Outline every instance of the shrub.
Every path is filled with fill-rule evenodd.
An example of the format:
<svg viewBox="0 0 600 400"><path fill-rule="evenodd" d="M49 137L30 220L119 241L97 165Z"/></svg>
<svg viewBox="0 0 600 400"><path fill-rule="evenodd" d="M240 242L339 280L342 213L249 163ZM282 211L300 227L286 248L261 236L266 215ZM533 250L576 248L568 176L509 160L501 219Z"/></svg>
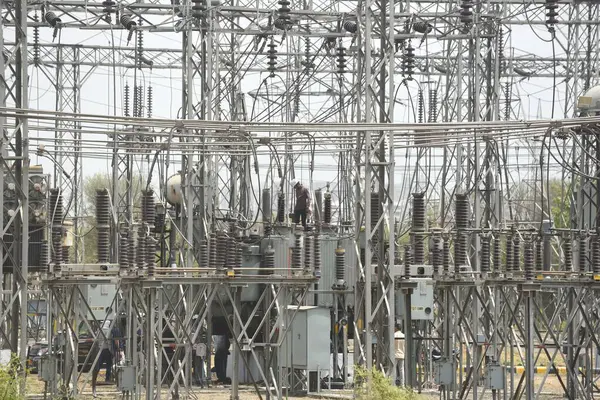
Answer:
<svg viewBox="0 0 600 400"><path fill-rule="evenodd" d="M0 367L0 399L5 400L20 400L24 398L19 392L20 390L20 383L22 382L21 369L19 358L13 355L9 363L5 366Z"/></svg>
<svg viewBox="0 0 600 400"><path fill-rule="evenodd" d="M419 400L419 395L408 389L395 386L390 379L382 372L374 368L370 372L362 367L356 367L354 374L356 395L356 398L360 400Z"/></svg>

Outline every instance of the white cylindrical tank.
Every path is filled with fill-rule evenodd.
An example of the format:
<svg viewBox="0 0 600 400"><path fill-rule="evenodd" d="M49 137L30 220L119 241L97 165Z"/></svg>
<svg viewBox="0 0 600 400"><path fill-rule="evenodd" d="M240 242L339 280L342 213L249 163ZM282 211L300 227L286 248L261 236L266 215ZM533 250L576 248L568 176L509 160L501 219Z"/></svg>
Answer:
<svg viewBox="0 0 600 400"><path fill-rule="evenodd" d="M168 178L166 186L166 191L165 195L167 200L169 204L174 205L181 205L183 196L182 197L181 182L181 176L179 173Z"/></svg>
<svg viewBox="0 0 600 400"><path fill-rule="evenodd" d="M578 98L577 108L581 111L588 115L595 115L600 112L600 86L596 86L591 88L583 95Z"/></svg>

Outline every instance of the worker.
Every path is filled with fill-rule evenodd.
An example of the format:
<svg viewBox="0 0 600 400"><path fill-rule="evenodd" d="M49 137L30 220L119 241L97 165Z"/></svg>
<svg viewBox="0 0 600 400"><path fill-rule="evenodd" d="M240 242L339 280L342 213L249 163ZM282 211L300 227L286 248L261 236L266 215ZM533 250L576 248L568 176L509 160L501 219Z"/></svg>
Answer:
<svg viewBox="0 0 600 400"><path fill-rule="evenodd" d="M307 216L311 214L310 205L310 194L307 188L302 185L298 180L294 185L294 187L296 194L296 201L294 211L294 223L296 224L301 223L306 229L307 220Z"/></svg>
<svg viewBox="0 0 600 400"><path fill-rule="evenodd" d="M396 324L396 327L394 335L395 347L396 374L397 375L396 382L397 386L404 386L404 369L405 347L405 337L403 333L400 329L399 324Z"/></svg>
<svg viewBox="0 0 600 400"><path fill-rule="evenodd" d="M102 332L99 332L100 352L97 362L92 372L92 391L94 399L97 395L96 392L97 382L97 378L100 370L104 365L106 368L105 382L110 382L112 373L114 352L121 347L119 342L120 332L116 325L111 328L112 321L114 317L112 314L112 308L107 306L106 311L107 318L103 322L101 329Z"/></svg>
<svg viewBox="0 0 600 400"><path fill-rule="evenodd" d="M216 373L217 377L217 383L226 384L230 383L230 380L227 376L227 365L228 357L230 353L229 350L230 344L228 336L226 335L213 335L213 341L215 349L214 364L214 368L211 370Z"/></svg>

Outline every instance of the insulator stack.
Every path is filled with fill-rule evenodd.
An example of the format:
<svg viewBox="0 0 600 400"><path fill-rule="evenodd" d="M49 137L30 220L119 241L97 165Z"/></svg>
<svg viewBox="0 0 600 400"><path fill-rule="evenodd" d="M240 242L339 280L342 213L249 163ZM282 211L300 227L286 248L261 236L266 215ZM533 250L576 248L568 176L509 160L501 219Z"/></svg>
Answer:
<svg viewBox="0 0 600 400"><path fill-rule="evenodd" d="M300 231L296 231L294 234L295 236L294 247L292 250L292 268L293 268L297 269L302 268L302 235Z"/></svg>
<svg viewBox="0 0 600 400"><path fill-rule="evenodd" d="M378 221L380 216L380 212L379 193L377 192L372 192L371 195L370 199L371 209L371 228L375 227Z"/></svg>
<svg viewBox="0 0 600 400"><path fill-rule="evenodd" d="M423 90L419 88L418 93L418 123L423 123L424 121L424 97Z"/></svg>
<svg viewBox="0 0 600 400"><path fill-rule="evenodd" d="M268 271L270 275L274 274L275 262L275 252L273 248L269 245L264 254L264 266Z"/></svg>
<svg viewBox="0 0 600 400"><path fill-rule="evenodd" d="M271 199L271 191L268 187L267 189L263 189L262 196L262 212L263 222L268 223L270 224L272 216Z"/></svg>
<svg viewBox="0 0 600 400"><path fill-rule="evenodd" d="M314 63L312 63L311 56L311 42L310 37L306 37L305 40L305 49L304 60L302 64L308 69L314 68Z"/></svg>
<svg viewBox="0 0 600 400"><path fill-rule="evenodd" d="M166 216L165 212L163 212L157 213L159 212L155 213L154 226L154 232L158 233L162 232L165 226L165 222Z"/></svg>
<svg viewBox="0 0 600 400"><path fill-rule="evenodd" d="M437 89L430 89L429 92L429 101L428 118L428 122L436 122L438 113L437 106Z"/></svg>
<svg viewBox="0 0 600 400"><path fill-rule="evenodd" d="M225 233L220 231L217 235L216 242L217 246L216 263L216 269L225 269L227 260L226 256L228 247L228 238Z"/></svg>
<svg viewBox="0 0 600 400"><path fill-rule="evenodd" d="M443 264L443 249L442 238L438 236L434 236L433 241L432 261L434 273L436 275L440 273L440 269Z"/></svg>
<svg viewBox="0 0 600 400"><path fill-rule="evenodd" d="M201 240L199 248L199 259L200 263L199 267L202 268L208 268L209 266L209 250L208 241L206 240Z"/></svg>
<svg viewBox="0 0 600 400"><path fill-rule="evenodd" d="M40 247L40 264L44 269L48 266L49 260L49 245L47 240L43 240Z"/></svg>
<svg viewBox="0 0 600 400"><path fill-rule="evenodd" d="M552 29L554 25L558 23L559 22L557 18L558 16L558 11L557 13L558 5L558 0L546 0L545 2L546 16L546 24Z"/></svg>
<svg viewBox="0 0 600 400"><path fill-rule="evenodd" d="M404 259L405 273L405 277L409 277L410 275L410 266L414 264L413 261L412 249L409 245L405 245L404 248Z"/></svg>
<svg viewBox="0 0 600 400"><path fill-rule="evenodd" d="M154 226L156 215L156 208L153 189L152 191L151 189L146 191L142 191L141 207L142 211L142 221L146 224L152 227Z"/></svg>
<svg viewBox="0 0 600 400"><path fill-rule="evenodd" d="M97 246L98 258L99 263L109 263L110 247L110 200L108 192L106 189L101 189L96 191L96 214L98 238Z"/></svg>
<svg viewBox="0 0 600 400"><path fill-rule="evenodd" d="M49 207L51 226L51 262L57 266L63 262L62 251L62 236L63 204L63 198L58 189L51 189L49 199ZM60 270L58 266L58 271Z"/></svg>
<svg viewBox="0 0 600 400"><path fill-rule="evenodd" d="M543 270L543 242L539 239L535 241L535 269L536 273L538 273Z"/></svg>
<svg viewBox="0 0 600 400"><path fill-rule="evenodd" d="M564 261L565 271L573 271L573 267L572 262L573 264L572 243L571 238L567 235L564 239L563 245Z"/></svg>
<svg viewBox="0 0 600 400"><path fill-rule="evenodd" d="M142 116L143 118L143 107L144 103L143 98L144 97L143 92L143 88L140 84L138 87L137 97L138 95L137 104L137 116L141 118Z"/></svg>
<svg viewBox="0 0 600 400"><path fill-rule="evenodd" d="M350 21L345 21L343 24L343 26L344 30L348 32L353 34L357 32L358 30L358 26L356 22Z"/></svg>
<svg viewBox="0 0 600 400"><path fill-rule="evenodd" d="M119 265L121 270L125 270L129 268L130 262L129 258L130 254L129 247L129 241L127 236L121 235L119 238Z"/></svg>
<svg viewBox="0 0 600 400"><path fill-rule="evenodd" d="M136 259L135 256L135 241L134 232L130 231L127 237L128 263L128 268L132 270L135 266Z"/></svg>
<svg viewBox="0 0 600 400"><path fill-rule="evenodd" d="M511 99L512 95L511 94L511 87L510 83L505 83L504 90L505 104L504 114L504 118L506 121L510 120L511 116L511 106L512 108Z"/></svg>
<svg viewBox="0 0 600 400"><path fill-rule="evenodd" d="M315 276L320 276L321 264L321 247L320 236L318 232L314 234L313 247L313 262L315 274Z"/></svg>
<svg viewBox="0 0 600 400"><path fill-rule="evenodd" d="M412 229L413 237L414 259L414 264L419 265L424 264L425 260L424 232L425 230L425 202L424 193L413 193L412 208L413 206L412 215Z"/></svg>
<svg viewBox="0 0 600 400"><path fill-rule="evenodd" d="M136 265L138 270L144 269L147 257L146 254L146 243L145 236L146 232L144 226L140 226L138 232L137 240L136 259Z"/></svg>
<svg viewBox="0 0 600 400"><path fill-rule="evenodd" d="M508 236L506 239L505 247L506 259L506 271L508 272L512 272L513 270L513 243L512 236Z"/></svg>
<svg viewBox="0 0 600 400"><path fill-rule="evenodd" d="M598 236L594 236L592 240L592 268L593 276L594 280L597 276L600 276L600 237Z"/></svg>
<svg viewBox="0 0 600 400"><path fill-rule="evenodd" d="M112 21L111 20L110 14L114 13L115 11L115 9L114 8L116 3L114 1L110 0L106 0L102 2L103 8L104 6L103 12L108 15L107 16L108 22Z"/></svg>
<svg viewBox="0 0 600 400"><path fill-rule="evenodd" d="M278 197L277 206L277 222L282 223L284 222L285 214L285 196L283 193L279 193Z"/></svg>
<svg viewBox="0 0 600 400"><path fill-rule="evenodd" d="M139 89L138 85L135 85L134 83L133 100L133 117L139 117L138 112L139 107L138 103L139 99L139 93L138 95Z"/></svg>
<svg viewBox="0 0 600 400"><path fill-rule="evenodd" d="M207 5L206 0L192 0L192 17L197 19L201 19L204 15L204 13L207 9Z"/></svg>
<svg viewBox="0 0 600 400"><path fill-rule="evenodd" d="M128 83L126 83L124 89L124 105L123 103L124 116L129 117L130 117L130 107L129 109L130 101L130 87Z"/></svg>
<svg viewBox="0 0 600 400"><path fill-rule="evenodd" d="M480 265L482 273L490 273L490 251L491 239L489 235L481 236L481 263Z"/></svg>
<svg viewBox="0 0 600 400"><path fill-rule="evenodd" d="M346 270L345 263L345 249L338 247L335 251L335 263L336 285L339 286L345 286L345 268Z"/></svg>
<svg viewBox="0 0 600 400"><path fill-rule="evenodd" d="M457 268L467 264L467 249L468 237L465 231L468 227L468 222L469 218L468 213L469 208L467 195L463 194L457 194L455 201L455 215L457 234L455 245L455 267Z"/></svg>
<svg viewBox="0 0 600 400"><path fill-rule="evenodd" d="M56 27L61 24L61 20L55 13L51 11L47 11L44 15L44 18L47 23L52 27Z"/></svg>
<svg viewBox="0 0 600 400"><path fill-rule="evenodd" d="M119 20L121 24L126 30L130 31L135 30L137 23L133 20L133 16L129 14L122 14L119 19Z"/></svg>
<svg viewBox="0 0 600 400"><path fill-rule="evenodd" d="M408 80L412 80L412 76L414 71L415 59L414 49L411 44L409 39L407 46L404 51L401 62L401 67L402 75Z"/></svg>
<svg viewBox="0 0 600 400"><path fill-rule="evenodd" d="M274 77L277 65L277 52L276 47L277 47L274 41L273 37L271 37L271 39L268 45L267 56L268 60L267 65L268 65L267 70L270 74L270 77Z"/></svg>
<svg viewBox="0 0 600 400"><path fill-rule="evenodd" d="M325 224L329 224L331 223L332 213L332 198L331 194L328 190L325 194L324 199L324 222Z"/></svg>
<svg viewBox="0 0 600 400"><path fill-rule="evenodd" d="M137 32L136 54L137 68L141 69L143 57L144 49L144 34L142 29L139 29ZM142 20L140 17L139 22L139 26L143 25L142 24ZM142 107L142 103L140 102L139 107L141 108ZM142 117L141 113L137 116ZM140 95L140 101L142 98ZM140 92L141 90L141 85L140 87Z"/></svg>
<svg viewBox="0 0 600 400"><path fill-rule="evenodd" d="M62 246L62 258L65 263L69 263L70 261L70 246Z"/></svg>
<svg viewBox="0 0 600 400"><path fill-rule="evenodd" d="M152 86L148 86L147 91L147 116L148 118L152 118L153 110L153 88Z"/></svg>
<svg viewBox="0 0 600 400"><path fill-rule="evenodd" d="M578 270L579 274L585 274L588 269L588 249L587 236L581 236L579 239L579 257Z"/></svg>
<svg viewBox="0 0 600 400"><path fill-rule="evenodd" d="M499 27L498 34L498 59L500 67L500 74L504 73L506 69L506 61L504 53L504 33L502 25Z"/></svg>
<svg viewBox="0 0 600 400"><path fill-rule="evenodd" d="M513 255L512 259L513 265L512 270L515 271L519 271L520 269L521 254L520 253L521 248L520 241L518 234L513 238Z"/></svg>
<svg viewBox="0 0 600 400"><path fill-rule="evenodd" d="M290 6L290 0L279 0L278 3L279 4L278 15L277 27L281 29L285 29L291 25Z"/></svg>
<svg viewBox="0 0 600 400"><path fill-rule="evenodd" d="M524 244L524 258L523 256L524 261L523 266L524 264L524 278L527 280L533 280L534 276L534 253L533 244L531 240L526 240Z"/></svg>
<svg viewBox="0 0 600 400"><path fill-rule="evenodd" d="M347 72L346 70L347 64L346 54L346 50L340 43L340 45L336 50L337 72L339 74L343 74Z"/></svg>
<svg viewBox="0 0 600 400"><path fill-rule="evenodd" d="M40 58L40 50L39 46L40 40L39 26L36 24L33 29L33 60L35 65L39 64ZM37 12L37 10L33 18L35 22L39 22L39 16Z"/></svg>
<svg viewBox="0 0 600 400"><path fill-rule="evenodd" d="M473 23L473 10L472 12L473 4L473 0L462 0L460 7L460 20L462 24L468 25Z"/></svg>
<svg viewBox="0 0 600 400"><path fill-rule="evenodd" d="M226 267L228 269L234 269L236 265L236 246L237 244L234 237L231 235L227 238Z"/></svg>
<svg viewBox="0 0 600 400"><path fill-rule="evenodd" d="M146 247L145 251L146 259L146 264L149 278L150 277L154 276L156 265L157 240L151 236L146 236Z"/></svg>
<svg viewBox="0 0 600 400"><path fill-rule="evenodd" d="M422 21L418 21L413 24L413 27L414 31L423 34L427 34L431 32L433 28L432 25L426 22Z"/></svg>
<svg viewBox="0 0 600 400"><path fill-rule="evenodd" d="M306 234L304 238L304 267L306 271L311 271L313 267L312 268L313 246L313 235L309 234Z"/></svg>
<svg viewBox="0 0 600 400"><path fill-rule="evenodd" d="M217 266L217 252L218 248L217 243L217 236L213 231L210 235L210 239L208 244L209 250L209 262L208 264L209 268L215 269Z"/></svg>
<svg viewBox="0 0 600 400"><path fill-rule="evenodd" d="M499 236L498 235L494 238L493 255L492 257L493 261L493 267L495 272L499 272L502 270L501 261L501 240Z"/></svg>
<svg viewBox="0 0 600 400"><path fill-rule="evenodd" d="M236 249L235 264L233 268L238 269L242 268L243 260L243 255L245 247L245 244L241 243L242 242L237 242L236 245Z"/></svg>
<svg viewBox="0 0 600 400"><path fill-rule="evenodd" d="M443 239L443 271L445 275L449 274L450 270L450 242L448 238Z"/></svg>

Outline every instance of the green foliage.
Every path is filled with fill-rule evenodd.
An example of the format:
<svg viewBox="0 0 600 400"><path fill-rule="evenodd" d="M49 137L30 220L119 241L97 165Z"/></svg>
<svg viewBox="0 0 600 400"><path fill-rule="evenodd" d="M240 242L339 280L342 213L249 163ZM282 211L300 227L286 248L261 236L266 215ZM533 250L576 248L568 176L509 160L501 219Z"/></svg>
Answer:
<svg viewBox="0 0 600 400"><path fill-rule="evenodd" d="M390 379L382 372L374 368L370 372L361 367L356 367L354 372L356 385L355 387L356 393L356 398L360 400L416 400L421 399L419 395L405 388L395 386Z"/></svg>
<svg viewBox="0 0 600 400"><path fill-rule="evenodd" d="M22 376L21 371L21 367L19 359L16 355L13 355L8 365L0 367L0 399L7 400L20 400L24 398L19 392L20 384L24 378Z"/></svg>

